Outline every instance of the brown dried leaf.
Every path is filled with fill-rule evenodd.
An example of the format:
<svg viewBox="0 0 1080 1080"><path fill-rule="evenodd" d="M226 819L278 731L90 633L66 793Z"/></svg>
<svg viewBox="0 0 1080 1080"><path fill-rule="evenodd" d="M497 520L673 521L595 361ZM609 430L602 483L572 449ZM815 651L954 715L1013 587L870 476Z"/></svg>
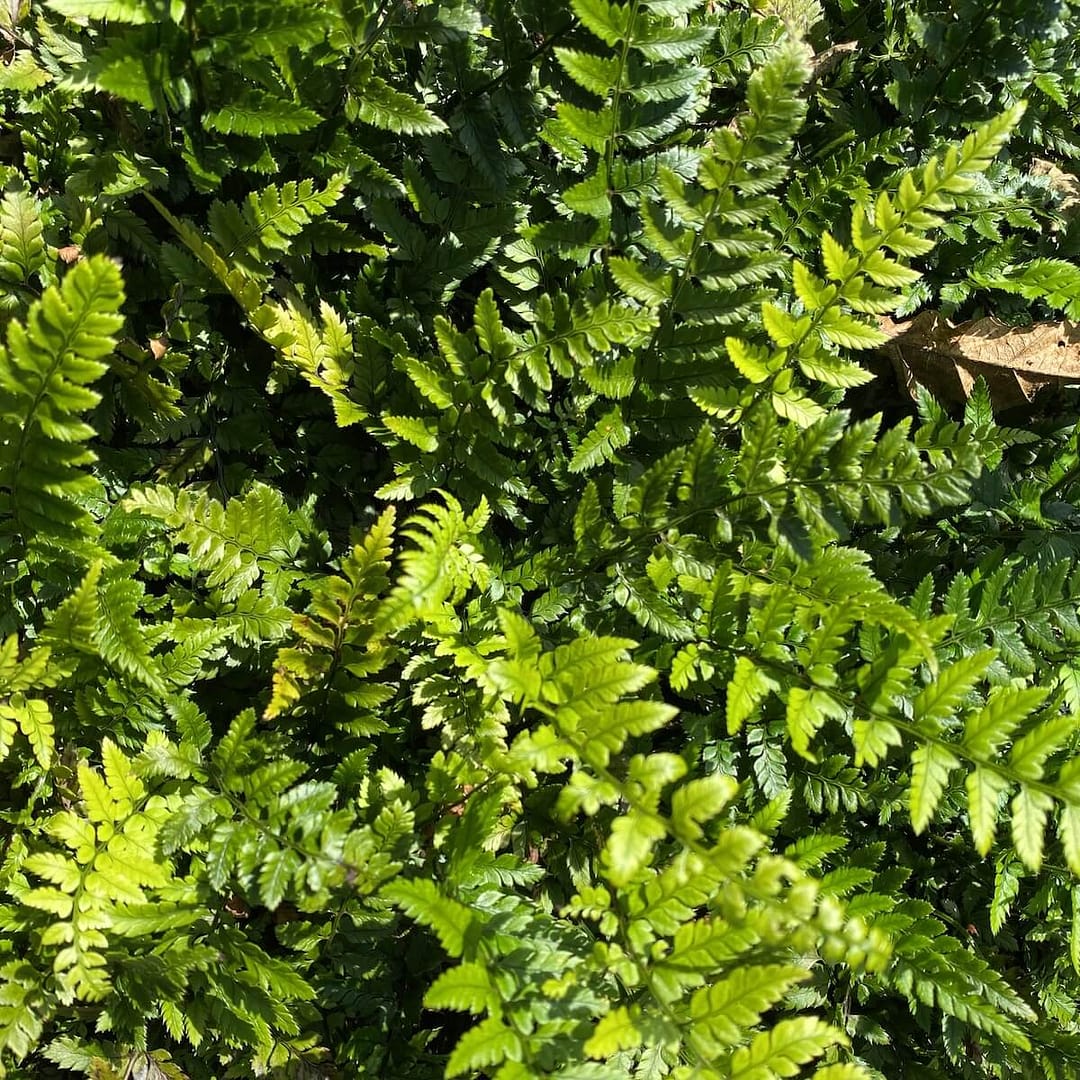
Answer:
<svg viewBox="0 0 1080 1080"><path fill-rule="evenodd" d="M90 1080L121 1080L121 1075L108 1060L98 1057L92 1057L90 1063L89 1074Z"/></svg>
<svg viewBox="0 0 1080 1080"><path fill-rule="evenodd" d="M858 48L858 41L849 41L833 45L814 55L811 61L811 84L823 77L842 62L846 56L855 52Z"/></svg>
<svg viewBox="0 0 1080 1080"><path fill-rule="evenodd" d="M991 317L952 326L936 312L926 312L901 323L884 316L879 319L881 329L891 340L881 348L890 357L898 382L914 397L915 383L921 384L943 403L961 403L969 397L973 385L980 376L987 381L996 410L1029 406L1043 388L1080 382L1080 325L1068 322L1038 323L1028 327L1011 327Z"/></svg>
<svg viewBox="0 0 1080 1080"><path fill-rule="evenodd" d="M161 361L166 354L168 346L167 340L163 337L159 337L149 339L149 350L155 361Z"/></svg>
<svg viewBox="0 0 1080 1080"><path fill-rule="evenodd" d="M123 1075L126 1080L186 1080L186 1075L160 1051L149 1053L135 1051L129 1057Z"/></svg>
<svg viewBox="0 0 1080 1080"><path fill-rule="evenodd" d="M1052 162L1044 159L1035 159L1032 163L1030 171L1033 176L1046 176L1051 187L1063 197L1058 209L1066 218L1074 216L1080 206L1080 178L1073 174L1065 171Z"/></svg>

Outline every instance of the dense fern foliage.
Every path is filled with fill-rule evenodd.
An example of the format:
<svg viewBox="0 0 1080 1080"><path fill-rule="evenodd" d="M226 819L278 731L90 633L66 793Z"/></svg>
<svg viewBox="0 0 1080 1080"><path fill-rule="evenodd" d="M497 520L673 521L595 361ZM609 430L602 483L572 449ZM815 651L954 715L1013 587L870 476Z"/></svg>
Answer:
<svg viewBox="0 0 1080 1080"><path fill-rule="evenodd" d="M1080 453L1073 400L999 424L985 383L956 411L925 393L915 406L869 365L886 314L996 315L1017 324L1080 312L1080 219L1061 180L1079 155L1080 15L1071 0L744 3L712 0L43 0L0 12L0 580L0 1077L223 1080L227 1077L541 1080L841 1080L1080 1077Z"/></svg>

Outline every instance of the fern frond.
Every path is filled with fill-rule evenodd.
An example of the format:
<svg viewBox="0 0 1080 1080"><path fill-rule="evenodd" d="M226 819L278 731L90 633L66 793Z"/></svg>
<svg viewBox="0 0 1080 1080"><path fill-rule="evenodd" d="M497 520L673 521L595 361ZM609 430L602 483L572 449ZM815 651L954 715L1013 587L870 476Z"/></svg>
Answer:
<svg viewBox="0 0 1080 1080"><path fill-rule="evenodd" d="M651 379L658 378L657 351L662 348L669 362L709 353L713 327L739 321L762 294L758 283L783 271L784 263L771 252L771 237L761 229L776 201L770 194L784 179L783 155L805 112L796 93L808 76L805 53L795 45L776 50L770 60L752 75L747 88L747 109L734 124L717 132L698 163L696 182L688 183L672 171L662 172L660 186L663 202L649 202L643 209L643 246L658 267L631 271L626 261L617 263L613 272L617 283L658 311L659 321L646 356L646 375Z"/></svg>
<svg viewBox="0 0 1080 1080"><path fill-rule="evenodd" d="M445 122L413 97L393 87L381 78L370 73L361 77L360 85L353 90L356 95L356 114L358 118L374 127L399 134L432 135L446 130Z"/></svg>
<svg viewBox="0 0 1080 1080"><path fill-rule="evenodd" d="M328 7L293 3L258 4L228 3L201 8L197 13L200 27L208 37L210 49L224 57L249 56L272 56L292 46L312 47L325 37L331 16Z"/></svg>
<svg viewBox="0 0 1080 1080"><path fill-rule="evenodd" d="M443 503L429 503L404 523L400 534L414 542L414 547L403 552L401 558L401 575L376 616L375 627L379 632L402 628L415 620L435 617L449 599L462 597L470 586L486 583L488 571L480 552L472 542L490 515L490 509L484 500L471 514L466 515L460 503L448 493L443 493Z"/></svg>
<svg viewBox="0 0 1080 1080"><path fill-rule="evenodd" d="M243 497L231 499L223 504L210 496L186 490L176 492L162 485L138 490L129 495L124 507L131 512L161 521L175 536L176 541L186 546L193 570L207 575L206 584L228 602L237 601L263 574L269 577L269 586L280 594L295 576L291 563L301 544L296 514L291 511L278 490L256 482Z"/></svg>
<svg viewBox="0 0 1080 1080"><path fill-rule="evenodd" d="M263 90L251 89L227 104L204 115L201 121L207 130L224 134L235 134L258 137L301 133L318 125L323 117L306 106Z"/></svg>
<svg viewBox="0 0 1080 1080"><path fill-rule="evenodd" d="M293 240L309 225L326 214L343 196L346 177L339 175L330 179L321 191L316 190L314 181L290 182L279 187L272 185L249 195L243 206L217 201L210 207L208 219L213 238L226 262L236 260L253 277L269 278L273 262L289 251Z"/></svg>
<svg viewBox="0 0 1080 1080"><path fill-rule="evenodd" d="M98 484L85 469L96 457L84 444L95 432L81 417L98 403L100 396L88 387L108 370L104 360L112 352L122 319L118 313L123 299L122 282L117 266L100 255L73 266L59 287L52 286L28 311L25 323L9 323L6 348L0 358L0 500L1 512L25 539L70 545L74 549L92 539L98 529L83 503L87 495L97 492Z"/></svg>
<svg viewBox="0 0 1080 1080"><path fill-rule="evenodd" d="M47 6L68 18L88 18L120 23L137 24L152 22L157 17L147 0L77 0L47 0Z"/></svg>
<svg viewBox="0 0 1080 1080"><path fill-rule="evenodd" d="M388 587L395 516L393 508L387 509L361 542L342 561L342 576L331 576L311 584L312 601L307 614L293 618L293 630L301 640L297 647L279 649L274 677L273 695L263 715L269 720L297 707L305 694L321 686L325 692L316 698L321 716L329 715L349 731L367 733L386 726L374 711L392 693L388 688L375 686L366 680L389 661L389 651L381 652L379 643L371 641L371 623L378 607L378 598Z"/></svg>
<svg viewBox="0 0 1080 1080"><path fill-rule="evenodd" d="M93 640L104 660L160 694L166 693L166 686L157 664L151 654L151 644L147 639L145 628L136 617L146 591L142 583L127 577L120 577L113 575L98 584L98 611Z"/></svg>
<svg viewBox="0 0 1080 1080"><path fill-rule="evenodd" d="M1061 311L1070 319L1076 319L1080 314L1080 270L1074 264L1063 259L1042 258L1027 262L1017 267L1007 267L997 274L979 273L973 274L974 281L981 286L1017 294L1031 300L1042 300L1051 307Z"/></svg>
<svg viewBox="0 0 1080 1080"><path fill-rule="evenodd" d="M46 260L46 251L40 214L40 207L30 195L21 191L8 191L0 199L0 274L10 282L25 283L42 268Z"/></svg>

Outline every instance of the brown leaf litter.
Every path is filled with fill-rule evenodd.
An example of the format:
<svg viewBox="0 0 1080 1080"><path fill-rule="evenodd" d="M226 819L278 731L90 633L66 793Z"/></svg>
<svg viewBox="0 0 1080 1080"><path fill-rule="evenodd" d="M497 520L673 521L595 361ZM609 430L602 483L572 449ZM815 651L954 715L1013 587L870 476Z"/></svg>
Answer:
<svg viewBox="0 0 1080 1080"><path fill-rule="evenodd" d="M916 384L921 384L943 403L957 404L967 400L978 377L986 379L996 410L1030 407L1039 393L1047 388L1080 383L1080 324L1070 322L1038 323L1025 327L1011 327L993 318L985 318L953 326L937 312L925 311L910 320L898 321L883 316L879 320L880 328L891 339L880 348L890 358L898 384L914 397Z"/></svg>

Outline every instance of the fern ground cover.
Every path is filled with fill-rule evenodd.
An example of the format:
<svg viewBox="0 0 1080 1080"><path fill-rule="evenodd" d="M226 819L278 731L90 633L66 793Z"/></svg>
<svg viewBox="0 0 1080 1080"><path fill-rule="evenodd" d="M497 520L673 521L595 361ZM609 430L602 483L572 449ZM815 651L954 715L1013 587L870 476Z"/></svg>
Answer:
<svg viewBox="0 0 1080 1080"><path fill-rule="evenodd" d="M1080 223L1066 179L1080 156L1080 12L1071 0L746 3L698 0L13 0L0 17L0 1078L508 1080L978 1080L1080 1076L1080 425L1072 391L1019 415L997 416L984 383L958 409L871 374L885 316L993 317L1019 327L1080 312Z"/></svg>

